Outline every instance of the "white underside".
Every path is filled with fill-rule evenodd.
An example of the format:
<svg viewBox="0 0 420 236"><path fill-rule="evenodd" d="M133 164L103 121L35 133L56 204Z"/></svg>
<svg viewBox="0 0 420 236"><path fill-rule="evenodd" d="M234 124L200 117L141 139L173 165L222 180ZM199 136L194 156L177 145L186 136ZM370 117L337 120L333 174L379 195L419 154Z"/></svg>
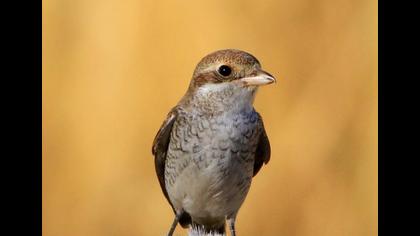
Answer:
<svg viewBox="0 0 420 236"><path fill-rule="evenodd" d="M209 162L206 168L199 168L194 164L188 165L177 178L173 185L166 187L174 207L178 210L183 209L189 213L193 218L211 218L218 219L227 217L231 214L236 214L245 199L246 194L238 194L238 190L236 186L237 182L247 176L252 176L252 167L246 166L235 158L230 158L230 152L225 152L225 157L220 164L220 159L209 157L205 159ZM201 86L195 96L205 98L209 96L214 96L214 93L222 92L227 89L234 90L233 96L229 97L224 102L232 105L224 112L217 117L217 119L223 119L225 126L208 140L201 140L201 152L210 155L214 152L211 148L218 145L217 140L229 140L229 136L240 136L242 130L233 127L233 120L237 119L241 112L253 110L252 104L255 96L255 88L239 86L232 83L223 83L219 84L209 84ZM229 174L228 180L214 174L220 172L220 168L228 168L232 174ZM229 204L225 200L230 199ZM247 169L247 173L243 172Z"/></svg>

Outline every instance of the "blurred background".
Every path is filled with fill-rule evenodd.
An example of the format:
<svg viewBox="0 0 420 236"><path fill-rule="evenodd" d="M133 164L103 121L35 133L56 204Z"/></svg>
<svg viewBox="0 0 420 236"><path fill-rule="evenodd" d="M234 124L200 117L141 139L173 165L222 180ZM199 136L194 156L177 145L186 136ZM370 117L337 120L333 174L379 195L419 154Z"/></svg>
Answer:
<svg viewBox="0 0 420 236"><path fill-rule="evenodd" d="M238 215L237 231L240 236L263 235L311 236L378 235L377 200L377 163L378 159L377 114L378 55L377 46L377 0L271 0L257 1L245 0L223 1L81 0L43 0L43 236L117 236L164 235L172 223L173 213L162 193L155 174L151 146L155 135L170 108L174 106L185 92L195 66L202 57L213 51L226 48L235 48L248 51L259 59L264 69L277 77L278 83L260 89L255 102L256 109L262 114L272 148L271 160L254 179L250 192ZM186 231L178 227L175 235L186 235Z"/></svg>

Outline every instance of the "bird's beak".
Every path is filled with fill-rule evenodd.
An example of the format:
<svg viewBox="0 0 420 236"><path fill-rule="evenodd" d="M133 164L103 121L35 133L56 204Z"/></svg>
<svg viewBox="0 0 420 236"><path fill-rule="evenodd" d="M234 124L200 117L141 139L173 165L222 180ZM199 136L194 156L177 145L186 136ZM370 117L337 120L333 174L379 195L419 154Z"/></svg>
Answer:
<svg viewBox="0 0 420 236"><path fill-rule="evenodd" d="M256 75L248 77L241 78L240 81L241 81L247 86L258 86L271 84L276 82L276 80L272 75L267 72L260 70Z"/></svg>

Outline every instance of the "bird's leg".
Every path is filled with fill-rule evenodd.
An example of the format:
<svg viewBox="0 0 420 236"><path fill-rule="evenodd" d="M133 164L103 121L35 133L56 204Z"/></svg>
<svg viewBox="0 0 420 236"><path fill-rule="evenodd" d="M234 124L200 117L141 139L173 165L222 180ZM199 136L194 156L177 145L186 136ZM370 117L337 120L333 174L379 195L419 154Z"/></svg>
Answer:
<svg viewBox="0 0 420 236"><path fill-rule="evenodd" d="M176 213L175 217L169 232L168 235L168 236L172 236L177 225L179 221L182 214L183 214L183 210L180 210L182 211Z"/></svg>
<svg viewBox="0 0 420 236"><path fill-rule="evenodd" d="M236 216L234 216L232 217L227 219L230 232L231 236L236 236L235 227L235 222Z"/></svg>

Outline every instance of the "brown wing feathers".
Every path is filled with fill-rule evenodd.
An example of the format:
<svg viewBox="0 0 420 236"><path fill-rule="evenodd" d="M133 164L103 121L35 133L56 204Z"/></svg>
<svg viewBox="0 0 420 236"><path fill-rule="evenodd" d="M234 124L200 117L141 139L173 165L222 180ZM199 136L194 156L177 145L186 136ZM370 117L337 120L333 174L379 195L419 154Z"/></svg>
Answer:
<svg viewBox="0 0 420 236"><path fill-rule="evenodd" d="M174 107L168 115L166 119L163 123L156 136L153 143L152 149L152 153L155 157L155 168L158 179L163 193L167 200L171 206L175 214L177 214L169 198L165 185L165 168L166 154L167 152L173 125L177 117L177 113ZM180 225L185 228L191 223L191 218L187 212L183 212L179 220Z"/></svg>
<svg viewBox="0 0 420 236"><path fill-rule="evenodd" d="M269 141L263 124L262 118L258 113L259 117L259 121L262 127L262 132L259 138L258 144L255 155L254 168L253 176L254 176L258 173L261 168L263 164L267 164L269 162L271 153L271 149Z"/></svg>
<svg viewBox="0 0 420 236"><path fill-rule="evenodd" d="M164 177L166 155L170 139L170 135L172 130L173 125L176 119L176 113L172 110L168 115L166 119L161 126L155 138L153 143L152 152L155 157L155 168L158 179L163 192L166 198L171 205L172 206L167 193L165 185L165 175Z"/></svg>

